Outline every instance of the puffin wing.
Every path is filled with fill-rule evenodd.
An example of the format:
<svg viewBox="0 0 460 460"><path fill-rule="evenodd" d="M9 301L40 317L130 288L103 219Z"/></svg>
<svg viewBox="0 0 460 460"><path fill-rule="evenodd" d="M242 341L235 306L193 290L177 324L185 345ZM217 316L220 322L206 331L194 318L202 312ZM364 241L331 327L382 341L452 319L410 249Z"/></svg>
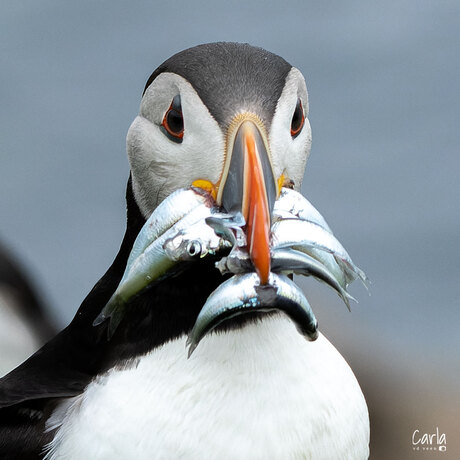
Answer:
<svg viewBox="0 0 460 460"><path fill-rule="evenodd" d="M69 349L67 345L69 332L64 330L23 363L0 380L0 409L21 403L30 400L73 396L82 391L92 376L92 374L78 369L76 361L71 365L72 358L79 358L75 356L69 356Z"/></svg>
<svg viewBox="0 0 460 460"><path fill-rule="evenodd" d="M52 433L45 433L45 422L55 405L57 398L73 396L81 392L87 384L91 378L90 374L83 372L69 365L69 361L62 360L68 348L64 348L69 332L64 330L22 364L0 380L0 458L17 459L24 459L39 458L43 445L51 440Z"/></svg>

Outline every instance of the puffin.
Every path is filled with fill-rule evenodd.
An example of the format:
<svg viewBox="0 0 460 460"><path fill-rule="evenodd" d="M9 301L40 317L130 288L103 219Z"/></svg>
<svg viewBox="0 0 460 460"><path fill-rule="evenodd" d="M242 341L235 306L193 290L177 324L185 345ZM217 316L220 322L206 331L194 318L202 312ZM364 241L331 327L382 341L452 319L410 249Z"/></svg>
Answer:
<svg viewBox="0 0 460 460"><path fill-rule="evenodd" d="M83 301L71 323L22 364L0 380L0 459L65 459L366 459L369 455L369 419L366 401L350 366L321 332L315 341L306 341L283 311L250 312L229 318L205 338L189 358L186 352L187 338L207 298L224 280L212 257L193 261L173 276L167 277L134 297L114 333L107 335L108 321L94 321L119 286L137 235L156 208L176 190L193 186L208 192L228 212L244 209L252 223L248 232L251 257L262 282L270 271L269 242L266 237L270 210L280 185L299 191L311 146L311 130L308 118L308 93L302 73L278 55L248 44L221 42L199 45L177 53L158 67L148 79L141 99L140 110L127 132L127 148L130 170L126 191L127 224L125 234L113 263ZM249 177L242 178L242 163L252 160L241 153L241 144L257 153ZM244 185L248 180L259 185L248 189Z"/></svg>

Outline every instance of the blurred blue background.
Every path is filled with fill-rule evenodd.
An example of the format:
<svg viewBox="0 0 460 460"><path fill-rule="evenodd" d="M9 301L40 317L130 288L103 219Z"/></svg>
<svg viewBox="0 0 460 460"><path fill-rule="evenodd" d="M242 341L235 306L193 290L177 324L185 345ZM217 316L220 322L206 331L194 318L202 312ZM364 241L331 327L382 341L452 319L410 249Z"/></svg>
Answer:
<svg viewBox="0 0 460 460"><path fill-rule="evenodd" d="M325 217L350 254L372 279L371 297L358 285L351 290L360 301L349 314L333 293L314 281L302 282L324 332L350 362L368 398L373 424L373 458L407 458L412 454L411 435L415 429L447 432L448 455L457 449L460 370L460 252L458 241L460 231L459 88L460 3L456 1L403 0L380 2L353 1L305 2L213 2L91 1L69 2L11 0L0 3L0 156L0 238L27 266L58 327L66 326L88 292L113 261L124 233L125 217L124 192L129 172L125 152L125 134L138 109L143 87L151 72L164 60L179 50L204 42L225 40L249 42L281 55L304 73L309 91L313 146L302 191Z"/></svg>

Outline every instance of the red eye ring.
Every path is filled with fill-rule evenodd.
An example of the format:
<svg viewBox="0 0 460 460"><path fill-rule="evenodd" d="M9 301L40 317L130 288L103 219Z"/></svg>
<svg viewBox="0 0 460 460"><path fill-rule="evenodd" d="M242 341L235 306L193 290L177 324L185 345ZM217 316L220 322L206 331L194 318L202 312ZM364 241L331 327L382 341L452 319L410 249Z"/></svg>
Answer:
<svg viewBox="0 0 460 460"><path fill-rule="evenodd" d="M181 142L184 135L184 123L183 116L181 108L181 102L180 97L178 94L173 100L170 105L164 116L161 126L163 127L165 132L172 141Z"/></svg>
<svg viewBox="0 0 460 460"><path fill-rule="evenodd" d="M302 104L300 99L298 99L291 123L291 130L290 128L291 136L294 138L299 134L302 129L304 125L305 118L303 109Z"/></svg>

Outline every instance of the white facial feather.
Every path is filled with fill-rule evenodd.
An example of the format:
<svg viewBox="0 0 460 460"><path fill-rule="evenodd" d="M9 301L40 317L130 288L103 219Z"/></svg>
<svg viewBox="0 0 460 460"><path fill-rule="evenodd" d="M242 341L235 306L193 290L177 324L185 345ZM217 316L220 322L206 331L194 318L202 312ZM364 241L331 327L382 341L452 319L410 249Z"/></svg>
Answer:
<svg viewBox="0 0 460 460"><path fill-rule="evenodd" d="M52 427L60 426L50 447L47 460L90 458L94 460L123 459L308 459L368 459L369 425L367 408L360 388L348 364L324 336L320 335L316 342L307 342L297 331L291 321L281 314L243 328L225 333L213 333L205 337L190 359L186 358L185 336L164 344L141 358L129 369L113 369L90 384L82 395L62 403L47 424Z"/></svg>
<svg viewBox="0 0 460 460"><path fill-rule="evenodd" d="M181 76L171 73L162 73L149 86L142 100L139 115L132 124L127 134L127 151L132 173L133 187L136 200L144 216L148 217L158 204L175 190L190 186L194 180L203 179L216 183L219 179L224 165L224 136L219 126L190 84ZM184 124L184 135L182 143L177 143L169 139L159 128L173 98L180 93Z"/></svg>
<svg viewBox="0 0 460 460"><path fill-rule="evenodd" d="M300 190L306 164L311 148L311 129L308 117L308 95L304 77L298 69L292 68L287 76L285 85L281 95L278 101L275 113L270 130L269 137L272 161L275 177L279 177L283 173L294 182L296 190ZM305 119L303 129L297 137L292 138L290 131L292 119L296 104L300 97L304 111Z"/></svg>

